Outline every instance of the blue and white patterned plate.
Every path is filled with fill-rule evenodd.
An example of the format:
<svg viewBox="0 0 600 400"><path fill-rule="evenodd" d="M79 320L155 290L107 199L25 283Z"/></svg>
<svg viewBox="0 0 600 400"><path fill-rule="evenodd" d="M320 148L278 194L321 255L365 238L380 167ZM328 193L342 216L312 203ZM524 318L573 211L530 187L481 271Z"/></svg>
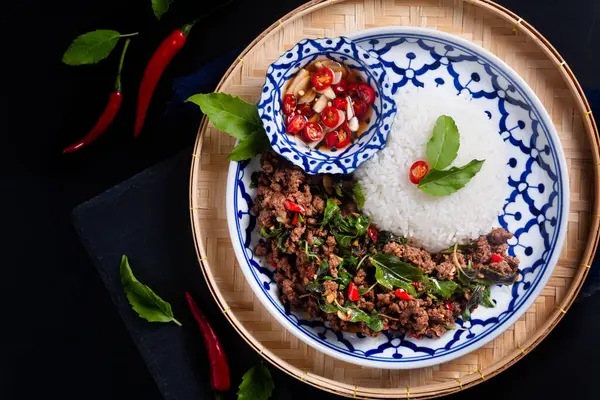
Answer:
<svg viewBox="0 0 600 400"><path fill-rule="evenodd" d="M509 242L509 253L522 259L519 278L511 288L493 287L492 298L498 303L494 309L478 308L468 322L457 320L462 329L449 332L440 339L413 339L384 332L374 339L357 334L334 332L320 321L309 320L306 313L286 310L279 299L277 287L272 278L272 270L251 251L260 237L255 231L256 219L249 213L256 191L250 188L251 173L260 167L257 159L230 165L227 188L227 208L229 228L235 252L242 270L255 293L265 306L289 331L308 344L333 357L352 363L373 367L393 369L422 368L455 359L488 343L512 325L533 303L547 282L557 261L565 238L569 203L569 190L566 164L559 140L550 118L535 94L516 73L494 55L466 40L437 31L415 28L392 27L362 31L352 35L352 39L367 50L376 52L385 66L394 92L405 85L428 86L456 94L466 92L473 98L472 102L498 126L497 132L481 133L501 135L507 148L510 175L506 183L511 192L498 219L498 225L506 228L516 236Z"/></svg>
<svg viewBox="0 0 600 400"><path fill-rule="evenodd" d="M378 151L384 148L395 117L396 105L391 95L392 87L386 73L386 69L379 60L376 53L371 53L344 37L309 40L305 38L284 54L268 68L264 85L258 105L259 114L273 150L310 174L324 173L337 174L349 174ZM296 136L286 134L281 107L282 101L281 96L285 85L298 71L317 59L325 58L345 64L359 73L367 84L375 90L375 97L371 119L364 133L350 145L342 149L324 150L312 149Z"/></svg>

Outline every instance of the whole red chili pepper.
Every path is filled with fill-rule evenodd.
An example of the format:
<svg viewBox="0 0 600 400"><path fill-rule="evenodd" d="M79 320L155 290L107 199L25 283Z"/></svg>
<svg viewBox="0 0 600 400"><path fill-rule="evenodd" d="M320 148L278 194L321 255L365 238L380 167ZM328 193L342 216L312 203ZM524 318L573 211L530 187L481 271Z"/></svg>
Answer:
<svg viewBox="0 0 600 400"><path fill-rule="evenodd" d="M284 207L289 211L298 212L303 214L306 213L306 208L293 202L289 201L286 200L284 203Z"/></svg>
<svg viewBox="0 0 600 400"><path fill-rule="evenodd" d="M403 289L401 288L399 288L395 290L394 294L399 298L402 300L411 300L414 298Z"/></svg>
<svg viewBox="0 0 600 400"><path fill-rule="evenodd" d="M226 356L218 338L205 316L200 310L190 293L186 291L186 296L189 307L196 321L203 336L211 367L211 375L210 380L212 389L216 391L225 392L230 389L230 371Z"/></svg>
<svg viewBox="0 0 600 400"><path fill-rule="evenodd" d="M159 46L148 63L141 82L139 91L134 136L137 137L140 133L143 127L148 107L157 84L163 72L174 57L185 44L190 31L195 22L193 22L173 31Z"/></svg>
<svg viewBox="0 0 600 400"><path fill-rule="evenodd" d="M91 131L82 139L64 149L62 154L73 152L83 147L88 145L97 139L112 123L121 105L122 101L121 72L126 52L131 39L127 39L124 46L121 56L114 88L110 95L108 103L104 111Z"/></svg>

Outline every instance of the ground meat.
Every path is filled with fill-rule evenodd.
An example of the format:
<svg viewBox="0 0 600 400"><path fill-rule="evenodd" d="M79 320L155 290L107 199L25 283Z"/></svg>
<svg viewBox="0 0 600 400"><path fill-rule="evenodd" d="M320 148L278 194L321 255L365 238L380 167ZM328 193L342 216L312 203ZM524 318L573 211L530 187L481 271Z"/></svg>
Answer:
<svg viewBox="0 0 600 400"><path fill-rule="evenodd" d="M383 248L383 252L387 254L393 254L407 262L408 262L422 269L426 273L430 273L434 271L436 266L435 262L432 260L431 253L423 249L413 246L400 244L395 242L387 243Z"/></svg>
<svg viewBox="0 0 600 400"><path fill-rule="evenodd" d="M292 231L290 235L290 239L294 242L296 242L300 240L306 229L306 226L304 225L297 225Z"/></svg>
<svg viewBox="0 0 600 400"><path fill-rule="evenodd" d="M263 241L261 241L255 246L254 253L255 255L261 257L259 256L264 256L267 254L268 250L267 246L266 245Z"/></svg>
<svg viewBox="0 0 600 400"><path fill-rule="evenodd" d="M494 245L498 245L505 244L507 240L513 237L513 234L507 231L503 228L495 228L489 233L487 237L489 241L490 244Z"/></svg>
<svg viewBox="0 0 600 400"><path fill-rule="evenodd" d="M312 317L316 317L319 316L320 312L321 312L318 301L313 297L309 296L306 301L305 305L307 310Z"/></svg>
<svg viewBox="0 0 600 400"><path fill-rule="evenodd" d="M453 261L449 260L446 260L436 266L436 270L438 275L438 279L445 280L452 280L454 277L457 271L456 272L456 267Z"/></svg>
<svg viewBox="0 0 600 400"><path fill-rule="evenodd" d="M287 257L283 256L285 257L280 258L277 264L277 268L279 271L281 273L288 278L292 278L294 274L292 272L292 267L289 262Z"/></svg>
<svg viewBox="0 0 600 400"><path fill-rule="evenodd" d="M368 301L363 297L361 297L357 303L358 308L365 310L368 312L369 312L374 309L375 305L373 302L369 301Z"/></svg>
<svg viewBox="0 0 600 400"><path fill-rule="evenodd" d="M325 255L329 255L334 253L336 244L335 237L333 236L328 236L326 242L322 247L323 252Z"/></svg>
<svg viewBox="0 0 600 400"><path fill-rule="evenodd" d="M448 309L445 305L439 305L438 307L432 308L427 309L428 318L431 324L437 323L438 324L446 325L450 326L454 324L454 320L452 316L452 311Z"/></svg>
<svg viewBox="0 0 600 400"><path fill-rule="evenodd" d="M503 261L489 264L489 268L503 275L512 275L514 271L510 264L505 260L501 260Z"/></svg>
<svg viewBox="0 0 600 400"><path fill-rule="evenodd" d="M328 303L331 303L337 298L337 294L338 284L333 281L329 280L323 283L323 287L325 288L325 291L323 295Z"/></svg>
<svg viewBox="0 0 600 400"><path fill-rule="evenodd" d="M391 293L381 293L377 294L377 306L379 307L391 304L392 300L395 296L390 292Z"/></svg>
<svg viewBox="0 0 600 400"><path fill-rule="evenodd" d="M487 238L485 236L481 236L476 242L476 248L475 252L471 254L473 262L477 264L488 263L490 260L493 253L492 249L488 242Z"/></svg>
<svg viewBox="0 0 600 400"><path fill-rule="evenodd" d="M364 322L359 322L357 325L357 326L361 333L362 333L366 336L373 337L377 336L379 333L380 332L376 332L369 328L367 324Z"/></svg>
<svg viewBox="0 0 600 400"><path fill-rule="evenodd" d="M363 287L367 286L367 281L366 283L367 275L367 274L365 270L361 268L362 269L359 269L357 273L353 279L354 283L359 287Z"/></svg>
<svg viewBox="0 0 600 400"><path fill-rule="evenodd" d="M382 247L371 242L366 234L352 239L352 249L342 249L336 242L337 227L332 225L321 226L327 201L322 176L307 175L299 168L271 152L261 156L262 171L252 177L258 184L256 197L251 212L256 218L258 231L265 230L272 238L262 238L254 248L255 255L266 258L267 264L275 268L274 279L277 284L282 302L295 309L305 310L313 317L320 318L336 331L350 330L369 336L378 335L365 322L351 323L339 318L338 313L321 311L320 305L338 303L343 306L348 304L347 289L340 290L339 281L322 279L327 275L335 279L339 278L340 264L351 255L356 261L344 265L343 271L352 275L352 281L360 290L371 289L351 303L368 314L379 314L387 329L405 334L410 337L438 337L444 334L466 308L472 293L466 288L456 292L451 299L432 299L424 282L413 282L417 294L413 300L400 300L394 291L376 283L374 267L366 260L358 271L355 266L363 256L379 252L395 255L404 261L416 266L432 278L457 281L457 267L451 254L433 254L421 248L410 237L406 244L391 242ZM486 268L504 275L512 275L518 270L519 258L509 256L506 242L512 235L502 228L495 230L462 247L456 257L459 264L466 268L469 261L475 269ZM342 215L346 218L360 212L350 195L337 196ZM291 224L296 213L285 209L286 200L306 208L297 224ZM330 184L342 184L349 188L353 181L331 175ZM491 257L494 253L504 257L501 262L491 264ZM317 277L317 271L325 260L328 268ZM318 283L308 290L306 285Z"/></svg>
<svg viewBox="0 0 600 400"><path fill-rule="evenodd" d="M331 328L335 331L341 331L345 330L347 326L347 322L345 321L340 320L336 313L329 313L327 314L326 315L326 321L329 322Z"/></svg>
<svg viewBox="0 0 600 400"><path fill-rule="evenodd" d="M325 207L325 202L323 198L322 197L318 195L314 195L312 199L312 205L317 213L321 213L324 211Z"/></svg>
<svg viewBox="0 0 600 400"><path fill-rule="evenodd" d="M294 305L298 303L298 296L295 290L295 285L293 281L288 279L283 279L280 283L279 287L283 295L282 300L284 303L287 302Z"/></svg>

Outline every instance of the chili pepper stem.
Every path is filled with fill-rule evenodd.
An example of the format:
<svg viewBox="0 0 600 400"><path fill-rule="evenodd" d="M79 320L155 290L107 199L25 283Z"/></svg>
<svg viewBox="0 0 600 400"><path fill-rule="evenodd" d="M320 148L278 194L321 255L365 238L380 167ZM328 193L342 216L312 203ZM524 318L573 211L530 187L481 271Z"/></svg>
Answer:
<svg viewBox="0 0 600 400"><path fill-rule="evenodd" d="M133 32L135 33L125 34L121 34L120 37L128 37L135 36L139 34L139 32Z"/></svg>
<svg viewBox="0 0 600 400"><path fill-rule="evenodd" d="M117 75L114 88L115 91L120 93L121 91L121 73L123 65L126 52L130 43L131 39L127 39L125 43L121 54L120 61L118 67Z"/></svg>

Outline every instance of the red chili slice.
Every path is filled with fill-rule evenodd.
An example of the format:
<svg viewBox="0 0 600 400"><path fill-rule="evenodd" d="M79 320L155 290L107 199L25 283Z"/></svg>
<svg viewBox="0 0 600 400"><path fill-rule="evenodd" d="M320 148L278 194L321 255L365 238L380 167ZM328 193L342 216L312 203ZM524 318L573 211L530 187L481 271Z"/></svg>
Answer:
<svg viewBox="0 0 600 400"><path fill-rule="evenodd" d="M296 97L292 94L288 94L284 97L283 106L283 112L285 115L289 115L293 113L296 109L297 101Z"/></svg>
<svg viewBox="0 0 600 400"><path fill-rule="evenodd" d="M284 208L285 206L286 210L298 213L305 213L306 211L305 207L288 200L287 199L284 203Z"/></svg>
<svg viewBox="0 0 600 400"><path fill-rule="evenodd" d="M357 97L353 97L353 109L355 114L358 119L360 119L365 116L368 112L368 105Z"/></svg>
<svg viewBox="0 0 600 400"><path fill-rule="evenodd" d="M339 124L340 120L340 114L337 108L331 107L325 107L321 113L321 122L327 127L331 128L335 128Z"/></svg>
<svg viewBox="0 0 600 400"><path fill-rule="evenodd" d="M365 84L358 84L357 91L357 96L364 102L369 105L372 105L375 101L375 91L369 86Z"/></svg>
<svg viewBox="0 0 600 400"><path fill-rule="evenodd" d="M313 85L316 90L322 90L326 89L331 86L333 81L334 77L332 70L328 68L321 68L313 74L311 79Z"/></svg>
<svg viewBox="0 0 600 400"><path fill-rule="evenodd" d="M491 257L491 262L494 263L500 262L503 261L503 257L501 255L494 253Z"/></svg>
<svg viewBox="0 0 600 400"><path fill-rule="evenodd" d="M299 214L296 212L295 214L294 212L294 216L292 220L292 225L297 225L298 223L299 218Z"/></svg>
<svg viewBox="0 0 600 400"><path fill-rule="evenodd" d="M303 115L307 118L309 119L316 113L308 103L306 103L298 107L297 112L299 114Z"/></svg>
<svg viewBox="0 0 600 400"><path fill-rule="evenodd" d="M413 299L412 296L407 293L404 289L400 288L399 288L395 290L394 294L399 298L402 300L411 300Z"/></svg>
<svg viewBox="0 0 600 400"><path fill-rule="evenodd" d="M410 167L409 174L410 181L414 184L418 184L427 174L429 170L428 165L423 161L417 161Z"/></svg>
<svg viewBox="0 0 600 400"><path fill-rule="evenodd" d="M328 133L325 138L326 147L331 148L335 147L338 148L342 148L349 144L351 140L351 132L347 124L344 123L336 130Z"/></svg>
<svg viewBox="0 0 600 400"><path fill-rule="evenodd" d="M352 282L350 282L348 286L348 290L347 295L348 293L348 299L351 301L358 301L360 296L359 297L359 292L357 286Z"/></svg>
<svg viewBox="0 0 600 400"><path fill-rule="evenodd" d="M451 311L453 310L453 307L450 301L446 301L445 304L445 308Z"/></svg>
<svg viewBox="0 0 600 400"><path fill-rule="evenodd" d="M324 133L322 127L318 123L312 122L308 122L303 131L303 136L306 141L311 142L320 141L323 137Z"/></svg>
<svg viewBox="0 0 600 400"><path fill-rule="evenodd" d="M291 120L287 126L286 131L292 134L294 134L298 133L303 130L306 126L307 122L306 118L302 115L295 115Z"/></svg>
<svg viewBox="0 0 600 400"><path fill-rule="evenodd" d="M334 99L332 104L334 108L344 111L346 111L347 107L347 103L348 105L346 98L342 97L338 97Z"/></svg>
<svg viewBox="0 0 600 400"><path fill-rule="evenodd" d="M377 242L379 233L375 225L372 224L368 226L367 233L369 237L370 237L373 242Z"/></svg>
<svg viewBox="0 0 600 400"><path fill-rule="evenodd" d="M332 86L333 91L338 95L344 95L346 92L348 88L348 81L347 81L343 79L340 82Z"/></svg>

